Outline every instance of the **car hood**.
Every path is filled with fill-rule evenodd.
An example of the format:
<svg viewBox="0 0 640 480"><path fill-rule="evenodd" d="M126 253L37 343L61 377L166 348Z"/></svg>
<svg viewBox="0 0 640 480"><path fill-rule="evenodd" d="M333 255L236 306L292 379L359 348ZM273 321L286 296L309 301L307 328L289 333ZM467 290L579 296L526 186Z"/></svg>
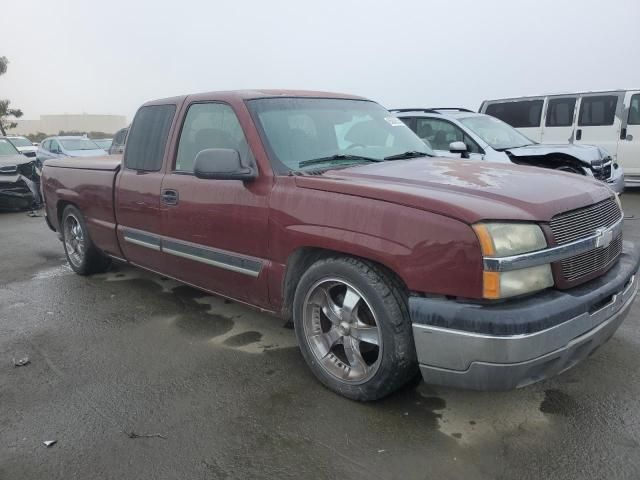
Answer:
<svg viewBox="0 0 640 480"><path fill-rule="evenodd" d="M594 162L599 163L605 158L609 156L607 151L595 145L559 144L533 144L521 147L506 149L505 151L510 155L516 157L539 156L558 154L568 155L573 157L590 166Z"/></svg>
<svg viewBox="0 0 640 480"><path fill-rule="evenodd" d="M95 150L67 150L66 152L68 156L75 157L95 157L108 155L106 151L101 149Z"/></svg>
<svg viewBox="0 0 640 480"><path fill-rule="evenodd" d="M20 147L16 147L19 152L35 152L39 149L35 146L24 146Z"/></svg>
<svg viewBox="0 0 640 480"><path fill-rule="evenodd" d="M20 165L29 163L35 160L26 157L22 155L10 155L6 156L0 156L0 169L3 167L8 167Z"/></svg>
<svg viewBox="0 0 640 480"><path fill-rule="evenodd" d="M408 206L455 218L470 224L483 220L514 220L547 222L556 214L592 204L613 196L612 191L598 181L575 174L519 165L438 158L420 158L411 160L385 162L327 171L320 175L303 175L296 177L296 184L301 187L370 198Z"/></svg>

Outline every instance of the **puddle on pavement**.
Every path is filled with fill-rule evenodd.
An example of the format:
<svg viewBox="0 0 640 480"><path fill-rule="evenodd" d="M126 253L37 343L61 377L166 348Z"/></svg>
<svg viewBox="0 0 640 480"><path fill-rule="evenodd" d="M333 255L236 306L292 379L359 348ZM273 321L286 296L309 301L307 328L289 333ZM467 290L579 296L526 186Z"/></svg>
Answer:
<svg viewBox="0 0 640 480"><path fill-rule="evenodd" d="M95 277L108 282L126 282L135 283L142 282L156 286L164 293L169 294L181 308L182 312L171 317L170 324L183 333L209 341L213 344L236 349L249 353L262 353L268 350L295 347L296 343L294 331L283 327L281 319L255 311L245 306L223 298L215 296L168 278L154 275L143 270L116 264L111 271Z"/></svg>
<svg viewBox="0 0 640 480"><path fill-rule="evenodd" d="M540 411L547 414L552 414L556 415L569 416L577 410L579 409L579 404L575 399L563 391L555 389L545 390L545 396L540 405Z"/></svg>
<svg viewBox="0 0 640 480"><path fill-rule="evenodd" d="M50 268L46 269L40 271L35 273L32 278L36 280L49 279L66 275L69 275L73 273L73 271L69 265L66 262L65 264Z"/></svg>

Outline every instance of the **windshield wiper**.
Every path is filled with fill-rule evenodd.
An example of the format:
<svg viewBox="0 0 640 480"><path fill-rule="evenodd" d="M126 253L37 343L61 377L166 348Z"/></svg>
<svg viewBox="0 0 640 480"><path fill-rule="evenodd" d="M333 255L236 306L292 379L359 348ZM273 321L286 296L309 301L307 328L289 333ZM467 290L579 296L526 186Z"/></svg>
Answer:
<svg viewBox="0 0 640 480"><path fill-rule="evenodd" d="M380 162L384 160L375 158L363 156L346 154L335 154L335 155L313 159L306 160L299 162L298 166L301 167L311 165L324 163L342 160L351 161L356 161L360 160L370 162Z"/></svg>
<svg viewBox="0 0 640 480"><path fill-rule="evenodd" d="M415 158L419 157L428 156L433 156L426 152L414 151L407 151L402 153L385 157L384 156L384 160L395 160Z"/></svg>

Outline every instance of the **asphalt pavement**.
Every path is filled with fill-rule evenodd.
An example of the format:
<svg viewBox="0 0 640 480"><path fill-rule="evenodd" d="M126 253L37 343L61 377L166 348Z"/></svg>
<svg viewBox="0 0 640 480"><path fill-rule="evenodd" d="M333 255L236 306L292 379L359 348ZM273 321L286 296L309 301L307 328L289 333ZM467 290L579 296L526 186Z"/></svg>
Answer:
<svg viewBox="0 0 640 480"><path fill-rule="evenodd" d="M32 218L23 212L0 214L0 480L47 479L389 479L640 479L640 307L637 303L614 337L583 363L560 376L523 389L502 393L481 393L427 386L419 380L383 401L364 404L347 400L323 388L312 376L297 349L293 330L283 321L134 268L119 266L104 275L77 277L66 265L61 244L40 218ZM624 193L625 238L640 242L640 192ZM28 365L13 366L26 358Z"/></svg>

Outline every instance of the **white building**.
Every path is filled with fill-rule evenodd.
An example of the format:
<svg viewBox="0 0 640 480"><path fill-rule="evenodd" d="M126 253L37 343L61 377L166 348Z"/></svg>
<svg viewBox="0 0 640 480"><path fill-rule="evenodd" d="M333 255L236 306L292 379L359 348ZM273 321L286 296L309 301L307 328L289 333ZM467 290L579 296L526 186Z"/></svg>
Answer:
<svg viewBox="0 0 640 480"><path fill-rule="evenodd" d="M62 114L60 115L41 115L39 120L24 120L20 119L16 121L17 127L8 131L7 134L22 134L20 135L35 134L41 132L50 135L57 135L60 131L89 132L102 132L112 134L123 127L127 126L127 120L125 116L117 115L70 114Z"/></svg>

